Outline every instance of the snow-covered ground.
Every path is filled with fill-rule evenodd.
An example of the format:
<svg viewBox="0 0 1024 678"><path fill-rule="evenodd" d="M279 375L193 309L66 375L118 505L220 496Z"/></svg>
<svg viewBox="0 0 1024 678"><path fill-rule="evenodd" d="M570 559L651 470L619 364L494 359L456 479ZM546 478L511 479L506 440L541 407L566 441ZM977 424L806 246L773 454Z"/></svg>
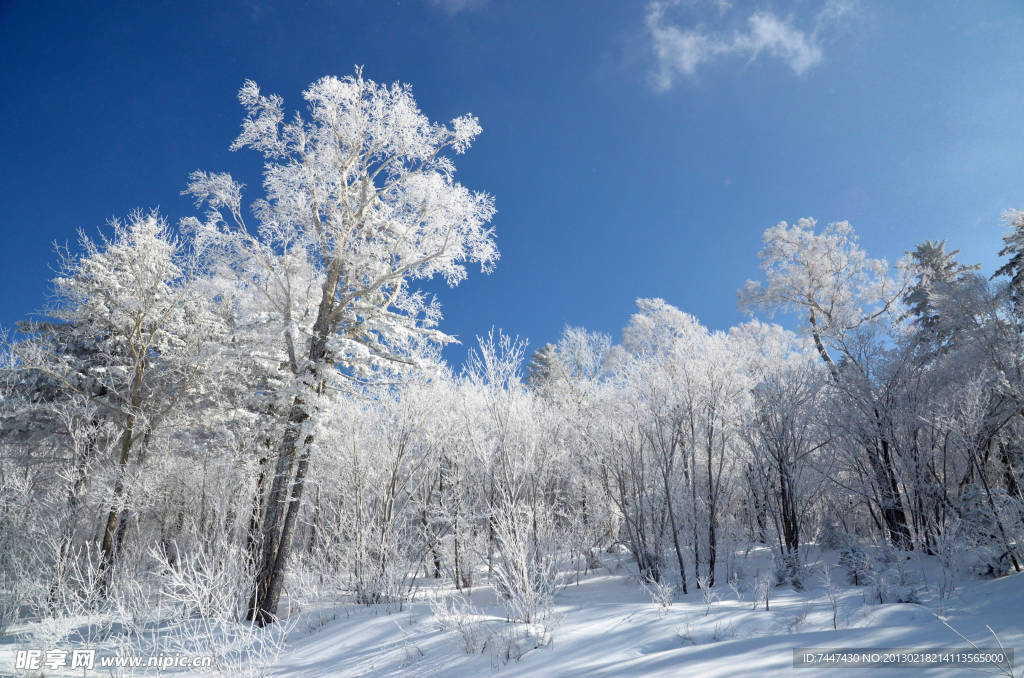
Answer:
<svg viewBox="0 0 1024 678"><path fill-rule="evenodd" d="M700 592L679 595L667 609L653 603L651 597L630 574L624 558L619 572L597 572L562 590L556 598L556 614L563 615L550 644L505 664L486 647L479 654L466 655L457 632L442 632L427 605L415 605L401 613L387 614L368 608L343 608L321 629L303 638L299 631L275 668L278 676L485 676L497 671L506 676L794 676L793 647L957 647L969 645L935 617L938 612L954 627L983 648L996 645L985 626L990 624L1006 647L1024 648L1024 578L1018 575L992 580L964 581L950 600L939 601L924 591L921 604L878 604L866 599L870 588L838 585L838 630L833 629L831 602L821 581L813 575L802 593L789 586L777 588L766 612L761 604L755 611L748 591L742 602L725 586L708 612ZM471 597L478 607L493 613L495 630L507 625L489 590L482 589ZM915 669L844 669L842 675L911 676ZM920 671L929 676L958 676L966 673L963 667ZM828 670L804 668L794 671L800 676L830 675ZM938 575L931 562L918 565L916 574ZM749 565L767 567L769 563L753 554ZM835 568L833 578L842 579L842 570Z"/></svg>
<svg viewBox="0 0 1024 678"><path fill-rule="evenodd" d="M350 604L306 604L294 619L286 647L272 667L271 675L307 678L334 676L527 676L802 676L835 675L835 669L793 668L793 648L964 647L969 644L941 622L939 616L982 648L996 645L986 626L991 626L1006 647L1024 651L1024 579L1020 574L993 579L962 578L952 596L942 601L936 594L940 570L930 558L913 555L901 567L922 602L878 604L871 587L847 585L835 553L811 555L802 592L788 585L775 588L766 611L762 602L754 609L751 583L771 566L765 550L738 559L747 575L739 597L729 586L720 586L709 608L698 590L676 596L670 606L658 605L632 573L632 565L627 556L605 555L603 568L565 586L555 597L553 616L557 621L548 645L534 649L536 633L529 637L522 625L508 624L491 588L479 587L468 598L479 615L464 620L474 652L466 652L467 643L459 631L442 629L429 604L418 601L401 609ZM961 666L929 669L895 668L843 669L842 676L960 676L970 672ZM13 669L15 640L0 641L0 675L30 675ZM831 563L839 630L833 629L833 604L821 576L822 564ZM423 587L420 598L435 593Z"/></svg>

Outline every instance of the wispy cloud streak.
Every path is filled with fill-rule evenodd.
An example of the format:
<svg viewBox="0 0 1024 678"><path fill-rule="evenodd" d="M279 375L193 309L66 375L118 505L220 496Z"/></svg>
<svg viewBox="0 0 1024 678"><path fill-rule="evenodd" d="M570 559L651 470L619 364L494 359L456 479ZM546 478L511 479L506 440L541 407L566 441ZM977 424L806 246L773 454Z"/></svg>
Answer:
<svg viewBox="0 0 1024 678"><path fill-rule="evenodd" d="M822 31L849 14L849 3L828 2L811 20L814 29L807 31L798 28L793 18L782 18L769 11L754 11L740 27L732 30L700 23L688 26L673 21L669 14L680 2L659 0L647 5L646 24L657 64L653 81L657 88L664 90L670 89L679 75L693 77L703 65L728 57L737 57L752 61L762 57L774 58L783 62L797 75L803 75L823 60L824 56L821 40ZM723 20L731 8L728 3L718 2L715 20Z"/></svg>

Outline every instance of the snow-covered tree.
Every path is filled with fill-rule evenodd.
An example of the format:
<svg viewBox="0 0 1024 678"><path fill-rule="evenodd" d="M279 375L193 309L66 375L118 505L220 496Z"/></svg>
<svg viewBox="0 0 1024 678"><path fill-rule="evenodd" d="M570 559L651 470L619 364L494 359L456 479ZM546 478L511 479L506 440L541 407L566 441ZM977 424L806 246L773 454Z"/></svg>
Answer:
<svg viewBox="0 0 1024 678"><path fill-rule="evenodd" d="M956 256L960 250L946 252L945 241L925 241L917 246L910 254L912 269L915 278L908 291L905 300L913 317L922 327L930 329L937 323L936 297L949 293L950 288L964 282L967 275L979 269L980 265L965 265L957 261Z"/></svg>
<svg viewBox="0 0 1024 678"><path fill-rule="evenodd" d="M997 270L993 277L1006 276L1010 278L1009 286L1011 298L1018 317L1024 316L1024 260L1024 210L1007 210L1003 216L1007 231L1003 238L1004 246L999 252L999 256L1006 256L1010 258Z"/></svg>
<svg viewBox="0 0 1024 678"><path fill-rule="evenodd" d="M65 252L61 273L54 280L56 302L49 312L52 322L30 324L31 337L14 348L24 369L38 373L71 395L81 397L98 409L92 419L110 422L116 429L117 443L112 491L101 544L102 567L110 569L127 527L125 507L129 467L134 452L140 464L145 456L145 441L159 423L188 393L199 364L204 318L203 306L186 285L187 265L183 248L159 214L135 212L125 221L113 220L110 233L95 241L82 233L76 253Z"/></svg>
<svg viewBox="0 0 1024 678"><path fill-rule="evenodd" d="M826 457L821 451L829 442L827 429L820 414L825 404L822 397L824 369L820 367L811 347L780 327L752 321L734 329L733 334L747 372L753 383L753 415L748 421L744 434L750 447L753 471L761 487L752 489L762 498L778 538L779 548L786 557L795 558L814 512L821 508L817 498L826 488L821 476L827 469L828 463L814 463L813 456Z"/></svg>
<svg viewBox="0 0 1024 678"><path fill-rule="evenodd" d="M793 225L783 222L765 231L759 256L765 281L748 281L738 295L741 308L766 310L770 315L780 311L795 313L805 318L801 327L812 339L819 355L829 370L835 384L845 396L856 400L862 415L863 428L854 434L861 442L870 468L880 509L893 544L908 546L912 543L905 506L895 469L896 463L885 406L877 397L886 393L874 388L871 364L883 349L886 322L900 318L900 304L910 284L910 267L902 261L893 278L884 259L871 259L859 245L852 228L847 222L831 223L819 234L814 219L802 219Z"/></svg>
<svg viewBox="0 0 1024 678"><path fill-rule="evenodd" d="M434 328L441 316L437 301L412 286L415 281L440 276L453 286L466 276L465 263L476 262L489 271L498 257L493 231L486 226L495 211L490 195L469 190L455 181L452 154L464 153L481 129L475 117L466 114L447 125L430 122L418 109L408 85L375 83L357 70L352 76L321 78L304 92L308 113L286 119L281 97L262 95L256 84L248 80L238 94L248 114L232 149L252 148L265 156L264 197L253 204L258 228L250 232L243 216L241 186L225 174L194 173L187 192L210 207L207 222L188 221L201 237L239 255L247 281L265 290L267 313L279 314L292 380L285 433L279 445L264 521L259 581L253 604L252 618L266 624L276 612L308 469L312 431L308 425L323 391L346 379L366 380L382 369L418 368L431 353L425 347L452 339Z"/></svg>

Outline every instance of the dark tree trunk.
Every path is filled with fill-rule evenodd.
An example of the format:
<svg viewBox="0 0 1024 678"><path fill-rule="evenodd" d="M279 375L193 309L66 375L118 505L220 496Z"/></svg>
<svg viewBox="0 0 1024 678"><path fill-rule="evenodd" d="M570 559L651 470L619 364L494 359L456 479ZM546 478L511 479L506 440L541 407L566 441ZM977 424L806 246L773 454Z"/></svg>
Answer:
<svg viewBox="0 0 1024 678"><path fill-rule="evenodd" d="M279 447L274 475L266 502L266 511L261 532L260 561L250 605L249 619L262 626L272 622L276 616L281 582L278 575L278 600L272 600L271 589L278 567L280 548L286 539L290 542L291 536L285 533L283 524L287 524L284 508L290 495L296 493L291 478L302 424L309 418L301 397L296 397L293 403L283 439Z"/></svg>

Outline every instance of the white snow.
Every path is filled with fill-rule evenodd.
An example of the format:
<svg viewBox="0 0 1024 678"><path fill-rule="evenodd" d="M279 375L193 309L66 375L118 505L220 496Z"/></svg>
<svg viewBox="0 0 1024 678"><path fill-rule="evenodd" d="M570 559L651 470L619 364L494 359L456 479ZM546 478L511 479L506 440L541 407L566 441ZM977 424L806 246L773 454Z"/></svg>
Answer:
<svg viewBox="0 0 1024 678"><path fill-rule="evenodd" d="M719 585L709 611L699 590L676 596L670 607L658 606L636 577L629 555L603 555L604 567L564 586L555 597L554 617L558 620L547 646L536 648L524 625L508 623L491 587L479 586L468 597L480 614L475 618L478 649L468 654L458 632L441 630L426 598L456 593L428 579L422 580L417 602L403 606L303 603L301 591L292 591L286 606L292 613L287 644L268 674L257 668L250 675L302 678L353 676L451 677L501 676L807 676L834 675L835 669L793 668L793 648L865 648L894 647L930 649L968 646L937 615L982 648L997 646L986 625L991 627L1006 648L1024 649L1024 573L995 579L960 578L955 594L942 601L934 595L939 568L928 556L910 555L903 568L918 584L922 604L876 604L869 587L838 584L838 631L832 628L832 606L820 577L822 563L831 564L834 582L844 576L834 552L811 554L805 576L809 583L803 592L786 585L774 589L769 611L753 607L751 587L757 573L768 572L772 561L763 547L735 560L748 575L741 602L727 586ZM15 671L15 650L36 647L26 636L36 630L24 623L0 641L0 676L79 675L83 673ZM842 676L962 676L968 670L962 667L921 669L843 669ZM100 654L117 654L117 640L108 640ZM158 674L182 677L201 674L178 670ZM110 675L155 675L141 670ZM64 651L87 645L60 645ZM108 675L94 670L84 675Z"/></svg>
<svg viewBox="0 0 1024 678"><path fill-rule="evenodd" d="M658 607L630 573L630 565L624 557L615 573L616 558L608 557L605 571L583 577L578 587L572 583L556 596L556 614L563 616L549 646L527 652L519 659L504 663L494 646L469 656L455 633L440 631L428 605L417 603L400 612L350 605L303 614L307 627L300 621L272 675L308 678L335 676L486 676L496 672L504 676L808 676L833 675L829 669L792 668L794 647L904 647L931 648L964 647L968 645L936 617L939 612L954 627L981 647L996 646L985 624L993 628L1006 648L1024 649L1024 578L1017 574L994 580L964 580L952 598L941 602L923 593L923 604L874 604L868 588L840 585L839 630L833 630L831 606L823 586L816 580L801 593L787 586L776 589L769 611L753 610L749 592L740 603L725 586L707 615L701 593L692 590L665 610ZM843 676L962 676L967 669L953 667L937 669L844 669ZM471 596L472 602L490 615L488 625L496 632L510 628L490 589L480 588ZM325 614L336 617L311 634L307 622ZM907 568L930 576L933 562L911 563ZM769 567L762 554L751 554L749 566ZM843 576L837 567L833 577Z"/></svg>

